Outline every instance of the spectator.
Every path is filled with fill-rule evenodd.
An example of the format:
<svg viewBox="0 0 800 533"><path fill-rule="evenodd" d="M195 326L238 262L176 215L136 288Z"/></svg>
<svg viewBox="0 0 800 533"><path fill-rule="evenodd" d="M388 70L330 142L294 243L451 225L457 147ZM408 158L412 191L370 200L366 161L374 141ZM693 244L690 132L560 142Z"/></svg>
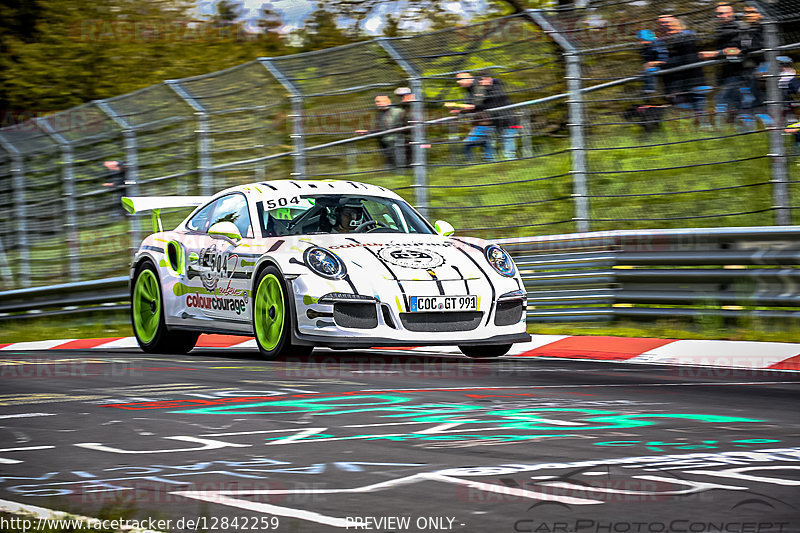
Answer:
<svg viewBox="0 0 800 533"><path fill-rule="evenodd" d="M643 90L645 94L652 94L656 92L656 77L654 74L659 71L658 65L667 61L667 51L662 42L658 39L653 31L649 30L641 30L636 33L641 43L640 53L645 65L645 72L650 73L644 77L644 88Z"/></svg>
<svg viewBox="0 0 800 533"><path fill-rule="evenodd" d="M493 125L499 133L502 139L503 157L508 160L516 158L517 144L517 134L520 127L515 113L511 110L506 110L491 112L492 109L512 105L500 80L492 77L489 73L483 73L479 80L479 87L485 87L484 99L476 109L490 111Z"/></svg>
<svg viewBox="0 0 800 533"><path fill-rule="evenodd" d="M693 108L697 121L704 127L706 120L705 79L702 68L691 68L662 75L662 81L668 101L675 106ZM648 67L660 67L663 71L695 63L699 61L694 33L686 29L685 25L675 17L662 15L659 19L660 27L659 31L663 35L662 42L666 50L667 57L666 61L654 61L645 65Z"/></svg>
<svg viewBox="0 0 800 533"><path fill-rule="evenodd" d="M376 107L374 130L356 130L357 134L375 133L391 129L397 128L402 126L402 110L392 105L392 102L388 95L381 94L376 96L374 100ZM385 162L388 167L393 169L398 167L398 153L401 148L401 144L403 140L403 134L399 132L382 135L378 137L379 146Z"/></svg>
<svg viewBox="0 0 800 533"><path fill-rule="evenodd" d="M490 114L493 126L500 133L503 143L503 154L506 159L516 159L516 139L518 127L516 117L510 110L492 111L494 109L510 105L510 101L504 89L501 81L486 73L481 74L478 80L467 72L457 73L457 82L467 93L466 104L457 104L452 112L471 111L485 111Z"/></svg>
<svg viewBox="0 0 800 533"><path fill-rule="evenodd" d="M725 59L719 70L717 79L718 89L716 100L715 110L718 124L722 115L727 114L728 122L732 123L741 106L741 95L740 88L744 86L743 67L742 60L743 56L742 43L741 43L743 28L735 18L735 14L732 6L726 3L719 3L716 9L716 16L718 24L713 41L715 50L700 52L701 59Z"/></svg>
<svg viewBox="0 0 800 533"><path fill-rule="evenodd" d="M782 108L781 125L795 122L800 114L800 78L793 66L792 60L787 56L780 56L777 58L781 69L778 83L780 90L783 104ZM800 141L800 134L798 128L799 122L788 126L785 132L797 134L795 138L795 147L797 148Z"/></svg>
<svg viewBox="0 0 800 533"><path fill-rule="evenodd" d="M740 42L744 56L743 61L743 85L741 89L742 107L744 111L740 118L746 123L750 123L749 129L754 129L756 117L766 126L774 124L765 109L765 97L764 76L768 70L768 65L764 62L762 50L764 41L762 22L763 15L754 7L746 5L744 13L744 22L740 38Z"/></svg>
<svg viewBox="0 0 800 533"><path fill-rule="evenodd" d="M798 119L800 114L800 78L795 75L786 84L786 88L783 93L786 99L787 117L786 122L788 123ZM800 155L800 122L795 122L786 126L785 133L794 134L794 156ZM785 59L789 58L781 56Z"/></svg>
<svg viewBox="0 0 800 533"><path fill-rule="evenodd" d="M485 111L475 112L473 119L473 127L464 142L464 151L467 161L472 161L472 147L482 147L484 161L493 161L494 157L492 143L492 137L494 133L494 126L490 116Z"/></svg>
<svg viewBox="0 0 800 533"><path fill-rule="evenodd" d="M400 120L401 126L413 126L415 122L414 117L413 102L417 101L411 89L407 87L399 87L393 92L402 99L399 106L403 114ZM405 156L401 166L410 166L413 162L413 152L412 148L413 134L413 129L410 128L403 133L404 149L401 155Z"/></svg>
<svg viewBox="0 0 800 533"><path fill-rule="evenodd" d="M109 171L106 182L101 185L108 188L112 194L113 204L110 212L115 219L125 215L126 211L123 206L121 200L123 196L127 196L127 167L123 161L112 160L102 163Z"/></svg>

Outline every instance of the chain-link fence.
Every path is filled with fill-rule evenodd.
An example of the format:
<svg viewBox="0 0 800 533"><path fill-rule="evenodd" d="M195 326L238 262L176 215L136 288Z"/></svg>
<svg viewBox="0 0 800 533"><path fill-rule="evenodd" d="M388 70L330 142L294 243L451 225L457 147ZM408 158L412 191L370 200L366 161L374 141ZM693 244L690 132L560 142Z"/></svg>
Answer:
<svg viewBox="0 0 800 533"><path fill-rule="evenodd" d="M148 220L122 213L120 195L211 194L227 186L267 179L354 179L378 184L398 191L430 217L450 220L461 234L502 237L622 228L787 224L797 220L798 175L792 135L782 132L789 118L782 84L789 66L783 55L798 57L797 11L780 3L761 10L764 42L747 60L748 81L735 85L736 106L722 107L724 58L678 57L668 48L663 65L648 64L647 43L671 48L663 34L670 16L683 24L682 34L700 51L708 49L717 26L713 5L678 1L673 12L661 13L651 3L602 1L579 9L529 12L462 27L406 37L378 39L315 52L259 60L208 75L169 81L146 89L0 129L0 284L4 289L125 275L130 253L150 227ZM469 91L487 96L485 113L469 109ZM375 97L389 96L395 103L390 114L376 108ZM473 75L471 90L458 81L465 72ZM749 4L733 3L743 19ZM109 160L124 163L120 170L104 165ZM491 80L492 100L480 80ZM185 211L164 217L176 222Z"/></svg>

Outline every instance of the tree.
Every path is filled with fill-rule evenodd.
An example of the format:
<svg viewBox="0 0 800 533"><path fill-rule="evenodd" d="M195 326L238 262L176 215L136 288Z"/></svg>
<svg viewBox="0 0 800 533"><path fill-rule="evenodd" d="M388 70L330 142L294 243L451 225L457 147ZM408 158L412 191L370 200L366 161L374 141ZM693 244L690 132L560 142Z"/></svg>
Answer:
<svg viewBox="0 0 800 533"><path fill-rule="evenodd" d="M280 13L271 8L271 4L263 4L260 9L258 18L256 24L261 32L259 39L262 44L260 48L264 55L269 56L276 55L285 48L285 42L280 30L283 26L283 22Z"/></svg>
<svg viewBox="0 0 800 533"><path fill-rule="evenodd" d="M241 17L243 9L241 4L228 0L219 0L215 5L215 13L212 19L214 23L218 26L232 25Z"/></svg>
<svg viewBox="0 0 800 533"><path fill-rule="evenodd" d="M338 15L334 12L326 9L323 3L318 3L316 9L308 17L305 21L304 27L296 31L296 34L299 39L302 51L306 51L317 50L346 44L353 41L347 35L346 31L337 24Z"/></svg>
<svg viewBox="0 0 800 533"><path fill-rule="evenodd" d="M401 16L394 16L391 14L387 14L384 20L384 25L382 31L383 36L388 37L395 37L400 36L402 32L399 27L401 19Z"/></svg>

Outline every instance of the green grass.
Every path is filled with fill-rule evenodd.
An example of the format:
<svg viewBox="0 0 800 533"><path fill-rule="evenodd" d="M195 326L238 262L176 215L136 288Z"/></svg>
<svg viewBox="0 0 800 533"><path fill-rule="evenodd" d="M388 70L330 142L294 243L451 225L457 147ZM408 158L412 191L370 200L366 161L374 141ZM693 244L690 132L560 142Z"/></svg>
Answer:
<svg viewBox="0 0 800 533"><path fill-rule="evenodd" d="M741 319L732 324L726 321L696 319L696 321L674 319L646 322L622 321L618 323L529 323L527 332L535 334L578 335L602 335L628 337L644 337L690 339L715 339L786 342L797 342L800 337L800 325L796 324L764 321L755 319ZM128 313L116 311L110 313L77 315L61 317L42 317L4 323L0 333L0 343L6 343L52 339L126 337L133 335Z"/></svg>
<svg viewBox="0 0 800 533"><path fill-rule="evenodd" d="M125 337L133 335L128 312L120 311L98 313L90 313L52 317L37 317L0 321L0 343L6 343L55 339Z"/></svg>

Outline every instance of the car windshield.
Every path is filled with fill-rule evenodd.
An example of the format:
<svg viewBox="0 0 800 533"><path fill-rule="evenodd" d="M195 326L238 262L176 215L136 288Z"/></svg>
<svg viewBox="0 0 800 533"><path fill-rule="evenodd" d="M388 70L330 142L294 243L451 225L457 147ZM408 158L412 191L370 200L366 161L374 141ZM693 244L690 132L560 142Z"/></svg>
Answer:
<svg viewBox="0 0 800 533"><path fill-rule="evenodd" d="M299 195L267 199L257 202L257 209L263 235L269 237L292 235L373 232L418 234L435 234L433 229L407 202L384 197L353 195L323 194L325 195Z"/></svg>

